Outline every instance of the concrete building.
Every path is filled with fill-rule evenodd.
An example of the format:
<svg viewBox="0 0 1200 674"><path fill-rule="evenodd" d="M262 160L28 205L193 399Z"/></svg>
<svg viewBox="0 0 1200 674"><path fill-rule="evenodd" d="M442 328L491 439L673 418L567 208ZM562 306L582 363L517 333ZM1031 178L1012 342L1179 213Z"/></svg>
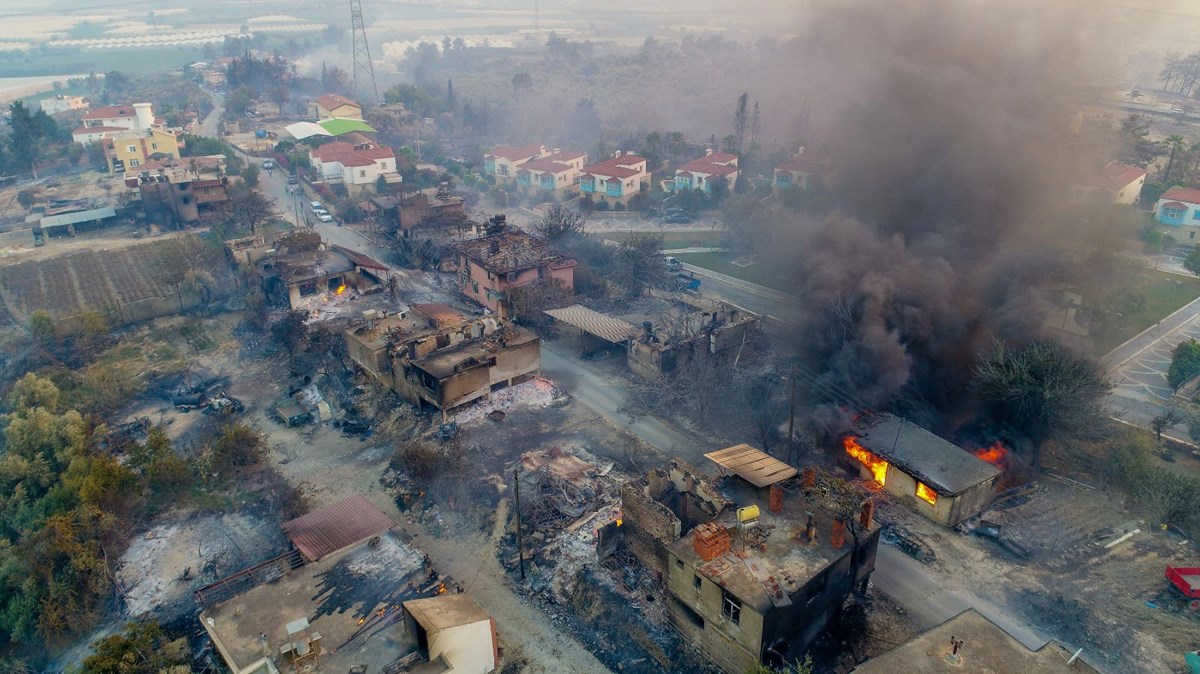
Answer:
<svg viewBox="0 0 1200 674"><path fill-rule="evenodd" d="M101 107L84 114L80 125L72 133L73 141L86 145L96 142L102 143L109 171L119 173L137 168L152 159L180 157L180 144L177 132L166 128L161 119L155 118L151 103L142 102L131 105Z"/></svg>
<svg viewBox="0 0 1200 674"><path fill-rule="evenodd" d="M856 667L852 674L892 674L899 671L908 674L947 674L959 672L1042 674L1100 674L1098 670L1084 661L1081 653L1067 649L1057 642L1049 642L1035 651L1027 648L996 624L974 609L968 609L945 622L901 645Z"/></svg>
<svg viewBox="0 0 1200 674"><path fill-rule="evenodd" d="M310 103L309 110L310 116L319 121L329 119L362 119L362 107L353 100L337 94L325 94L317 98Z"/></svg>
<svg viewBox="0 0 1200 674"><path fill-rule="evenodd" d="M430 188L416 193L393 197L373 197L369 202L381 212L377 222L381 230L390 236L409 237L415 228L426 226L426 223L455 221L467 223L463 198Z"/></svg>
<svg viewBox="0 0 1200 674"><path fill-rule="evenodd" d="M1175 187L1166 191L1155 204L1153 211L1155 221L1164 226L1164 231L1170 234L1182 243L1193 245L1197 243L1197 233L1200 229L1200 189Z"/></svg>
<svg viewBox="0 0 1200 674"><path fill-rule="evenodd" d="M844 449L854 458L863 477L872 479L913 509L933 521L952 527L986 509L992 501L1000 469L915 424L889 414L883 413L865 417L855 424L854 432L843 438Z"/></svg>
<svg viewBox="0 0 1200 674"><path fill-rule="evenodd" d="M498 182L505 183L512 181L516 178L518 167L526 162L546 156L551 153L544 145L535 144L521 147L513 147L499 146L484 154L484 174L494 176Z"/></svg>
<svg viewBox="0 0 1200 674"><path fill-rule="evenodd" d="M390 183L400 183L400 176L397 172L396 156L391 148L381 147L373 143L352 144L340 141L334 141L310 150L310 160L321 181L329 183L339 183L345 185L348 191L356 192L366 188L374 189L380 176Z"/></svg>
<svg viewBox="0 0 1200 674"><path fill-rule="evenodd" d="M1084 203L1107 203L1125 205L1135 205L1139 200L1147 175L1146 170L1133 166L1112 162L1099 171L1090 172L1080 176L1071 185L1075 200Z"/></svg>
<svg viewBox="0 0 1200 674"><path fill-rule="evenodd" d="M493 226L485 236L458 242L452 245L457 254L457 267L460 289L465 295L488 309L505 313L503 306L508 290L542 280L556 280L562 283L568 291L573 290L575 260L551 249L540 240L520 230L505 228L502 221Z"/></svg>
<svg viewBox="0 0 1200 674"><path fill-rule="evenodd" d="M488 674L496 669L499 659L494 620L465 594L444 594L428 598L406 601L403 605L409 632L415 635L423 659L437 667L430 669L430 674L435 671L441 674Z"/></svg>
<svg viewBox="0 0 1200 674"><path fill-rule="evenodd" d="M515 184L519 190L537 197L559 199L567 195L572 196L578 192L579 177L587 158L586 153L580 152L555 150L552 154L524 162L517 168Z"/></svg>
<svg viewBox="0 0 1200 674"><path fill-rule="evenodd" d="M627 341L627 364L633 372L648 378L671 372L701 352L732 360L745 342L761 330L761 320L756 314L719 302L710 302L708 308L681 316L670 323L643 323L641 330Z"/></svg>
<svg viewBox="0 0 1200 674"><path fill-rule="evenodd" d="M39 101L40 109L48 114L52 115L77 110L86 110L89 106L87 100L82 96L70 96L61 94L48 98L44 98Z"/></svg>
<svg viewBox="0 0 1200 674"><path fill-rule="evenodd" d="M267 297L286 304L290 309L302 309L314 298L351 291L365 293L381 290L386 282L388 267L365 255L334 245L325 244L318 233L311 230L292 230L276 236L274 252L264 256L256 262L255 269Z"/></svg>
<svg viewBox="0 0 1200 674"><path fill-rule="evenodd" d="M737 155L726 153L718 153L708 150L705 156L682 165L676 169L674 181L666 181L667 191L683 191L695 189L712 192L715 182L723 180L731 191L739 175L738 160Z"/></svg>
<svg viewBox="0 0 1200 674"><path fill-rule="evenodd" d="M195 592L196 601L205 607L198 617L224 664L233 674L278 674L282 672L448 672L489 672L483 664L495 651L478 626L477 614L459 601L443 610L462 619L441 618L442 622L465 622L475 643L463 644L459 632L452 630L439 642L435 659L444 652L478 668L449 670L430 663L429 632L405 618L401 605L437 593L436 586L428 586L424 555L391 529L395 524L364 497L358 494L283 524L294 549L220 580ZM439 603L427 610L436 611Z"/></svg>
<svg viewBox="0 0 1200 674"><path fill-rule="evenodd" d="M828 158L801 147L798 153L774 168L772 186L774 190L783 190L793 186L803 189L807 189L810 180L815 176L827 181L832 177L832 163Z"/></svg>
<svg viewBox="0 0 1200 674"><path fill-rule="evenodd" d="M678 631L726 673L739 674L756 665L778 666L799 660L840 609L849 592L865 586L874 567L881 527L872 521L873 504L866 500L861 511L846 512L815 471L806 471L804 480L796 481L797 470L744 444L705 455L718 464L724 477L714 480L677 458L665 469L655 469L622 490L625 541L641 562L664 575L670 618Z"/></svg>
<svg viewBox="0 0 1200 674"><path fill-rule="evenodd" d="M420 406L430 406L443 412L475 400L488 397L491 392L532 378L540 371L540 339L531 332L493 317L468 318L449 307L439 304L415 304L407 311L389 315L369 313L362 322L345 331L349 356L368 376Z"/></svg>
<svg viewBox="0 0 1200 674"><path fill-rule="evenodd" d="M586 166L580 176L580 193L586 197L611 203L627 203L631 198L649 187L651 176L647 169L648 163L645 158L632 154L617 151L612 159Z"/></svg>
<svg viewBox="0 0 1200 674"><path fill-rule="evenodd" d="M140 171L126 173L125 183L127 187L137 190L148 219L154 222L184 224L198 222L202 214L229 200L228 189L228 179L224 172L225 157L221 155L211 156L151 161L140 167Z"/></svg>

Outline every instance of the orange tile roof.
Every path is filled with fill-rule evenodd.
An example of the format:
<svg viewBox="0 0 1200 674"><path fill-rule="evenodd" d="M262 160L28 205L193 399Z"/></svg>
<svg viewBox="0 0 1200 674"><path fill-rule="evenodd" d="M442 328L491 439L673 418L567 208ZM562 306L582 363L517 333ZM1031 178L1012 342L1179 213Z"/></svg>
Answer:
<svg viewBox="0 0 1200 674"><path fill-rule="evenodd" d="M1161 198L1186 202L1193 204L1200 204L1200 189L1176 187L1164 193Z"/></svg>
<svg viewBox="0 0 1200 674"><path fill-rule="evenodd" d="M123 117L136 118L136 110L131 106L123 106L106 106L92 110L82 116L82 120L123 118Z"/></svg>
<svg viewBox="0 0 1200 674"><path fill-rule="evenodd" d="M362 109L361 106L354 101L338 94L325 94L315 99L315 102L323 108L330 111L342 106L347 105Z"/></svg>
<svg viewBox="0 0 1200 674"><path fill-rule="evenodd" d="M514 147L498 146L491 151L485 154L485 157L499 157L513 161L527 160L536 157L544 152L544 146L539 144L535 144L521 147Z"/></svg>

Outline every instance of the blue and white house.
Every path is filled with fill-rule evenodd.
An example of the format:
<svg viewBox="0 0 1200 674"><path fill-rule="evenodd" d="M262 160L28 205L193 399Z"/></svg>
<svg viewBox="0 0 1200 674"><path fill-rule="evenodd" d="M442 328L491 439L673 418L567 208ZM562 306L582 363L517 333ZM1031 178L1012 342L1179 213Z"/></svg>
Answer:
<svg viewBox="0 0 1200 674"><path fill-rule="evenodd" d="M1154 208L1154 217L1157 222L1166 227L1168 232L1178 228L1179 233L1188 232L1186 237L1176 235L1177 239L1190 241L1194 243L1197 239L1197 231L1200 231L1200 189L1176 187L1168 190L1160 197Z"/></svg>

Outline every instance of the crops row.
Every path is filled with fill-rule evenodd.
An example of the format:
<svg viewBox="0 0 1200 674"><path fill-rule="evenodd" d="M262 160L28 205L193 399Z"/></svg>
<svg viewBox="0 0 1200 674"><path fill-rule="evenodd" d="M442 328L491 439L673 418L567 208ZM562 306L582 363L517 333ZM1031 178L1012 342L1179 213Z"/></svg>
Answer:
<svg viewBox="0 0 1200 674"><path fill-rule="evenodd" d="M0 295L17 320L25 319L34 311L43 309L58 317L70 316L86 309L102 310L112 306L155 297L173 296L172 277L202 261L203 256L198 255L198 241L182 238L149 243L114 251L87 251L40 261L30 261L0 267Z"/></svg>

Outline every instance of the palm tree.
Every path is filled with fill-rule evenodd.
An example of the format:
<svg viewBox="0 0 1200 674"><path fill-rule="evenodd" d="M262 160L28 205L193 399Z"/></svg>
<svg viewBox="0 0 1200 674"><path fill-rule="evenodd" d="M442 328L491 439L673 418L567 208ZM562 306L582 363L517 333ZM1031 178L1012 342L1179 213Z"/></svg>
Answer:
<svg viewBox="0 0 1200 674"><path fill-rule="evenodd" d="M679 131L674 131L669 133L667 142L668 148L668 152L674 157L682 153L685 145L685 135Z"/></svg>
<svg viewBox="0 0 1200 674"><path fill-rule="evenodd" d="M1172 134L1165 140L1171 148L1167 167L1164 174L1163 181L1166 184L1169 180L1177 149L1183 144L1185 139L1180 134Z"/></svg>
<svg viewBox="0 0 1200 674"><path fill-rule="evenodd" d="M645 141L652 153L657 154L658 147L662 141L662 137L661 133L655 131L645 135Z"/></svg>
<svg viewBox="0 0 1200 674"><path fill-rule="evenodd" d="M1198 140L1189 145L1189 151L1192 157L1193 162L1192 169L1193 174L1200 169L1200 140Z"/></svg>

